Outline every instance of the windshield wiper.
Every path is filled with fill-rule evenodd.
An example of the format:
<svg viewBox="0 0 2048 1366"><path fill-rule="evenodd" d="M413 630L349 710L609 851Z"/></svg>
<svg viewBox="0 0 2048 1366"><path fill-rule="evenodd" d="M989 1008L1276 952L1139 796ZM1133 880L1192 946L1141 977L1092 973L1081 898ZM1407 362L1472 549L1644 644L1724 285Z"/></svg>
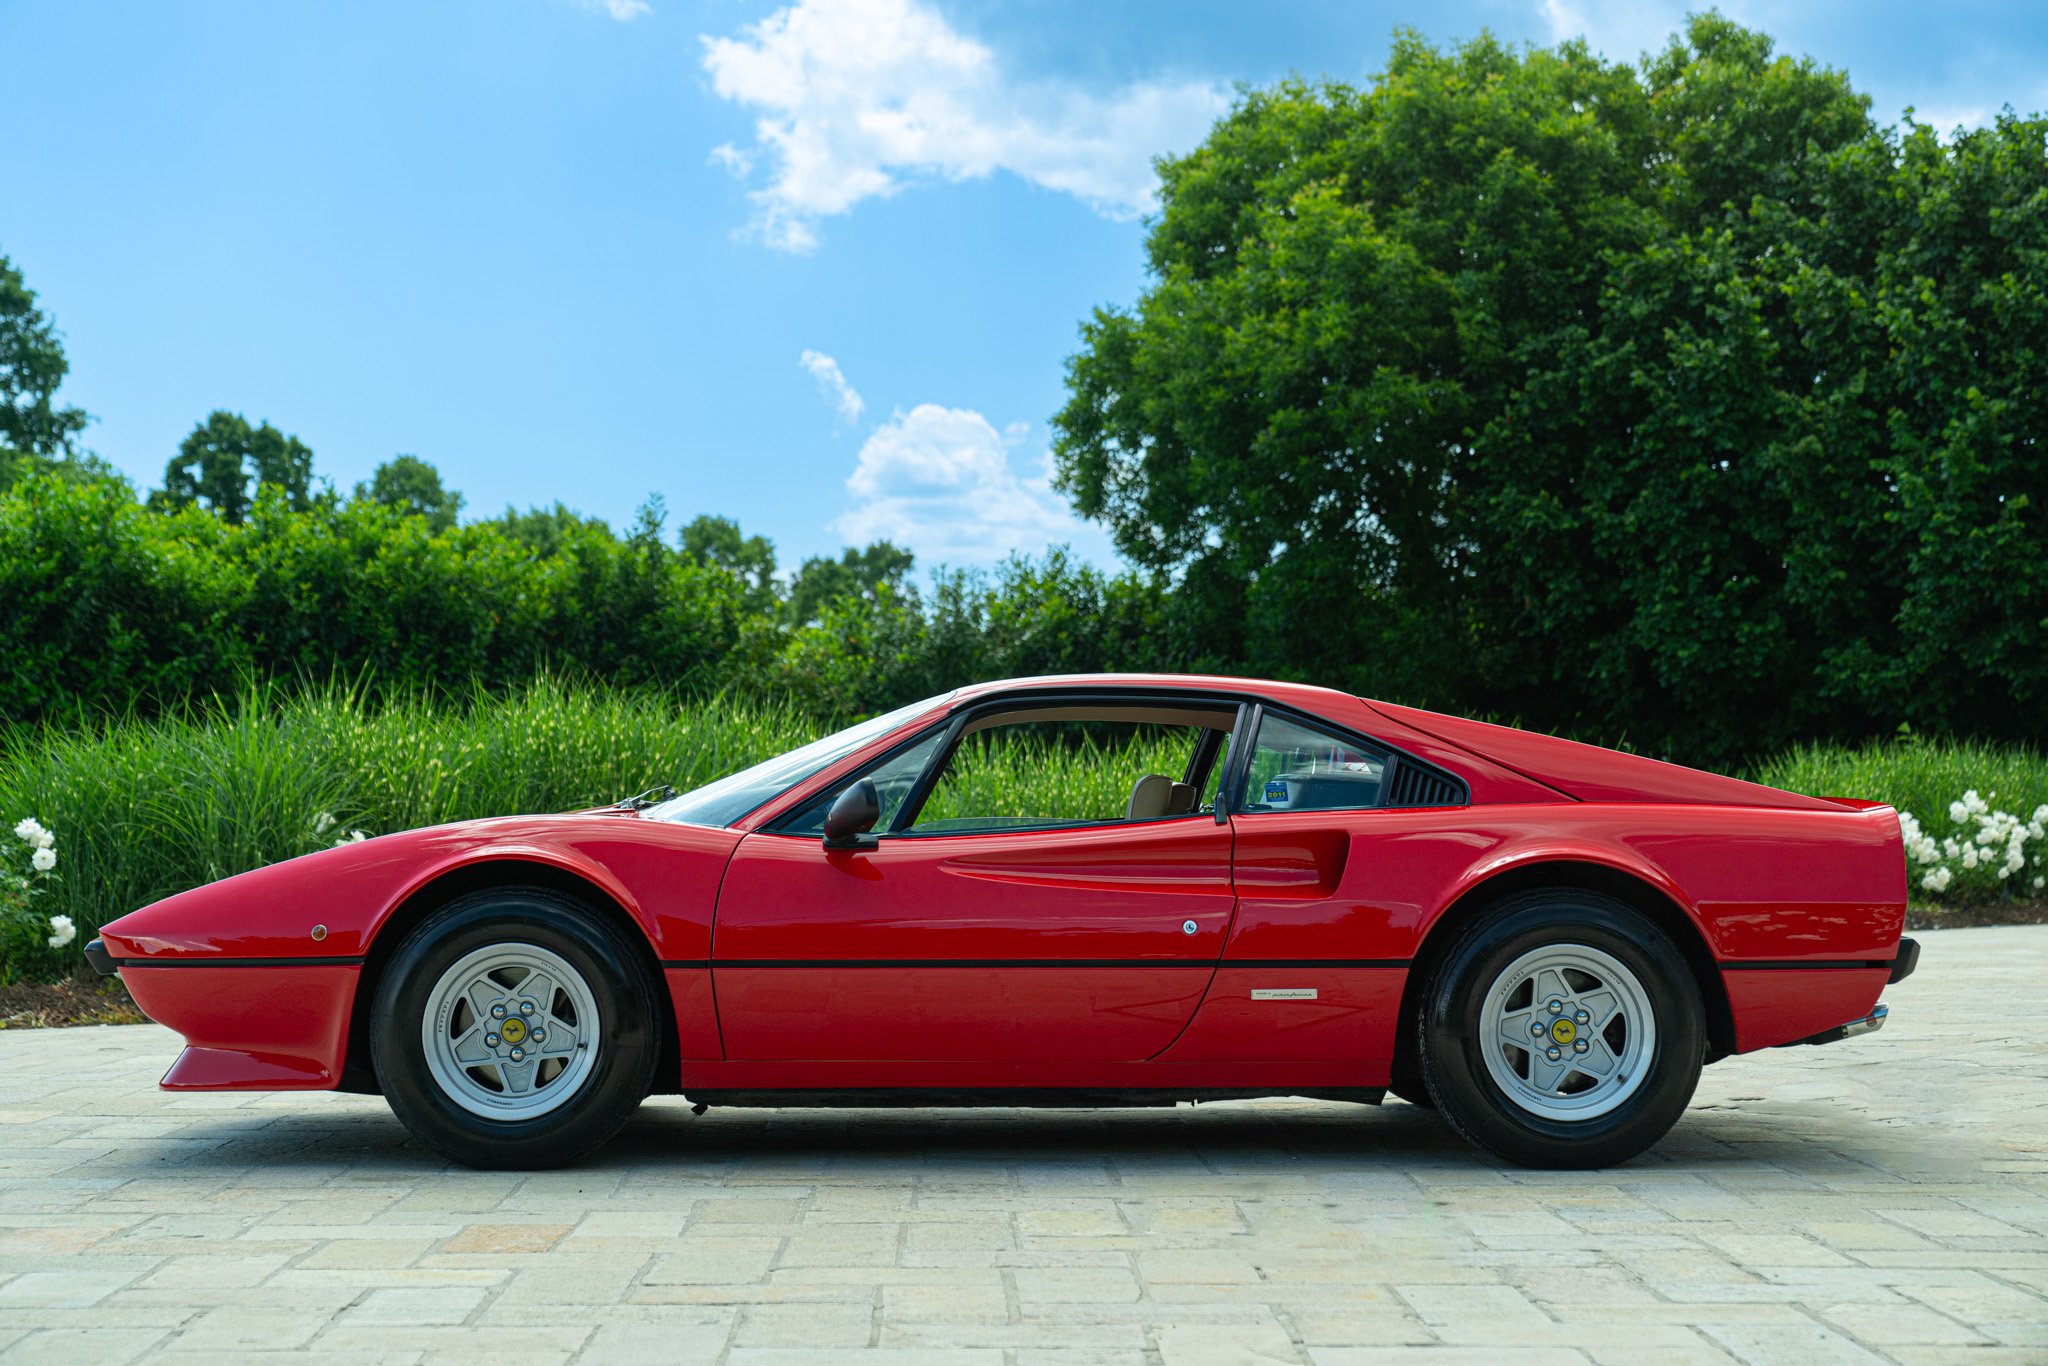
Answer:
<svg viewBox="0 0 2048 1366"><path fill-rule="evenodd" d="M613 804L617 808L638 812L661 802L673 799L678 795L675 789L669 784L662 784L634 796L623 799Z"/></svg>

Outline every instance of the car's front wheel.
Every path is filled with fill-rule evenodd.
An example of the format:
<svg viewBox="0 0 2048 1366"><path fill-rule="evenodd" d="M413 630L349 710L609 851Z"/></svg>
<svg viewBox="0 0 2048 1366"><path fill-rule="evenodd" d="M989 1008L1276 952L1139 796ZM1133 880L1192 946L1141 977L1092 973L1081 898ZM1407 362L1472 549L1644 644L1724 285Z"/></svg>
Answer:
<svg viewBox="0 0 2048 1366"><path fill-rule="evenodd" d="M395 1113L415 1136L457 1161L476 1167L530 1169L571 1162L612 1137L649 1091L658 1054L658 987L643 955L610 923L581 905L543 888L487 889L458 899L428 918L405 939L385 968L376 990L369 1036L379 1083Z"/></svg>
<svg viewBox="0 0 2048 1366"><path fill-rule="evenodd" d="M1443 957L1427 991L1418 1037L1421 1074L1444 1117L1467 1139L1513 1162L1537 1167L1588 1168L1612 1165L1637 1155L1663 1136L1684 1112L1697 1084L1705 1052L1704 1009L1692 973L1665 933L1620 900L1582 891L1545 890L1509 898L1466 927Z"/></svg>

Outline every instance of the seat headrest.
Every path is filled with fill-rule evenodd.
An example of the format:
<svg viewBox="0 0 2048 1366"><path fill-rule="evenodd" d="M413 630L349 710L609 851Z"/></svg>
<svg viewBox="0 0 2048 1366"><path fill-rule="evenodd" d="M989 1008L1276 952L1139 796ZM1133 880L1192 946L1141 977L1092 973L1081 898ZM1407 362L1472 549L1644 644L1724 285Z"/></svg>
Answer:
<svg viewBox="0 0 2048 1366"><path fill-rule="evenodd" d="M1169 809L1175 784L1165 775L1147 774L1140 777L1134 785L1127 807L1126 820L1145 820L1156 819L1171 814Z"/></svg>

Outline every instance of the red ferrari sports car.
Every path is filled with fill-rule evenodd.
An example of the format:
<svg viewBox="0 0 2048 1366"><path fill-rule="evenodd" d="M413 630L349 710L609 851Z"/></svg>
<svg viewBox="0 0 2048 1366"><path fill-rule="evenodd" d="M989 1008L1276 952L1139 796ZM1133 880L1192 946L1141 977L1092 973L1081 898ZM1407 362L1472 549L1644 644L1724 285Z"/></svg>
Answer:
<svg viewBox="0 0 2048 1366"><path fill-rule="evenodd" d="M1143 1104L1281 1094L1376 1102L1388 1091L1434 1109L1475 1144L1519 1164L1593 1168L1638 1155L1680 1118L1704 1063L1770 1046L1835 1041L1882 1025L1881 991L1914 970L1900 825L1876 802L1808 797L1599 748L1294 684L1213 677L1107 675L1028 679L967 687L870 720L692 791L582 812L476 821L373 838L231 877L160 901L107 925L88 955L189 1043L161 1083L170 1090L339 1089L381 1092L414 1135L462 1163L522 1169L572 1161L610 1138L649 1093L678 1093L703 1105Z"/></svg>

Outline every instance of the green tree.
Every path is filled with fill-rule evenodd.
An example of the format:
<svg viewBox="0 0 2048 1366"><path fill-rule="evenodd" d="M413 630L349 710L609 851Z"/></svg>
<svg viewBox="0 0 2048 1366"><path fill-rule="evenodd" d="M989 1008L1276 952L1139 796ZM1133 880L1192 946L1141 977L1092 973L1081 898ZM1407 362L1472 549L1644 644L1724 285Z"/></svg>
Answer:
<svg viewBox="0 0 2048 1366"><path fill-rule="evenodd" d="M478 523L496 529L538 558L549 558L558 554L566 543L583 536L612 537L611 529L602 519L583 515L558 502L547 508L535 507L520 511L508 506L500 516Z"/></svg>
<svg viewBox="0 0 2048 1366"><path fill-rule="evenodd" d="M695 518L682 529L679 543L683 556L694 564L721 569L735 577L743 587L747 611L761 615L771 614L778 604L774 577L777 566L773 543L758 535L746 536L734 520L706 513Z"/></svg>
<svg viewBox="0 0 2048 1366"><path fill-rule="evenodd" d="M1887 135L1841 73L1774 53L1768 38L1707 13L1640 69L1599 61L1580 42L1515 52L1485 37L1447 52L1400 34L1386 71L1366 88L1292 83L1247 94L1195 153L1162 166L1162 211L1147 240L1152 279L1134 308L1098 310L1069 369L1070 399L1055 421L1058 481L1136 563L1178 578L1168 636L1194 662L1296 675L1722 762L1802 735L1886 732L1903 720L2040 738L2048 683L2042 523L2044 464L2034 446L2048 384L2048 221L2042 122L2010 118L1944 145L1925 128Z"/></svg>
<svg viewBox="0 0 2048 1366"><path fill-rule="evenodd" d="M19 270L4 256L0 256L0 490L5 490L32 472L48 470L68 477L118 481L119 476L96 456L77 450L75 438L91 419L80 408L57 406L54 396L69 370L59 334L38 307Z"/></svg>
<svg viewBox="0 0 2048 1366"><path fill-rule="evenodd" d="M0 255L0 448L49 460L71 455L75 438L91 419L77 407L57 407L54 396L69 370L59 333L36 305L36 294L25 285L23 276L8 258Z"/></svg>
<svg viewBox="0 0 2048 1366"><path fill-rule="evenodd" d="M289 509L302 512L312 505L312 451L303 443L265 422L253 428L242 415L216 410L187 437L166 470L165 485L156 498L157 504L174 508L198 505L211 511L230 524L240 525L249 512L259 491L265 487L278 489Z"/></svg>
<svg viewBox="0 0 2048 1366"><path fill-rule="evenodd" d="M820 556L806 559L791 582L786 615L794 625L805 625L819 620L826 606L839 599L857 597L875 601L885 590L900 600L905 598L907 577L914 565L914 554L884 539L858 549L847 547L838 560Z"/></svg>
<svg viewBox="0 0 2048 1366"><path fill-rule="evenodd" d="M463 494L445 488L439 472L432 464L414 455L401 454L378 466L370 481L356 484L354 496L359 500L366 499L405 513L423 516L435 530L446 530L454 526L464 501Z"/></svg>

